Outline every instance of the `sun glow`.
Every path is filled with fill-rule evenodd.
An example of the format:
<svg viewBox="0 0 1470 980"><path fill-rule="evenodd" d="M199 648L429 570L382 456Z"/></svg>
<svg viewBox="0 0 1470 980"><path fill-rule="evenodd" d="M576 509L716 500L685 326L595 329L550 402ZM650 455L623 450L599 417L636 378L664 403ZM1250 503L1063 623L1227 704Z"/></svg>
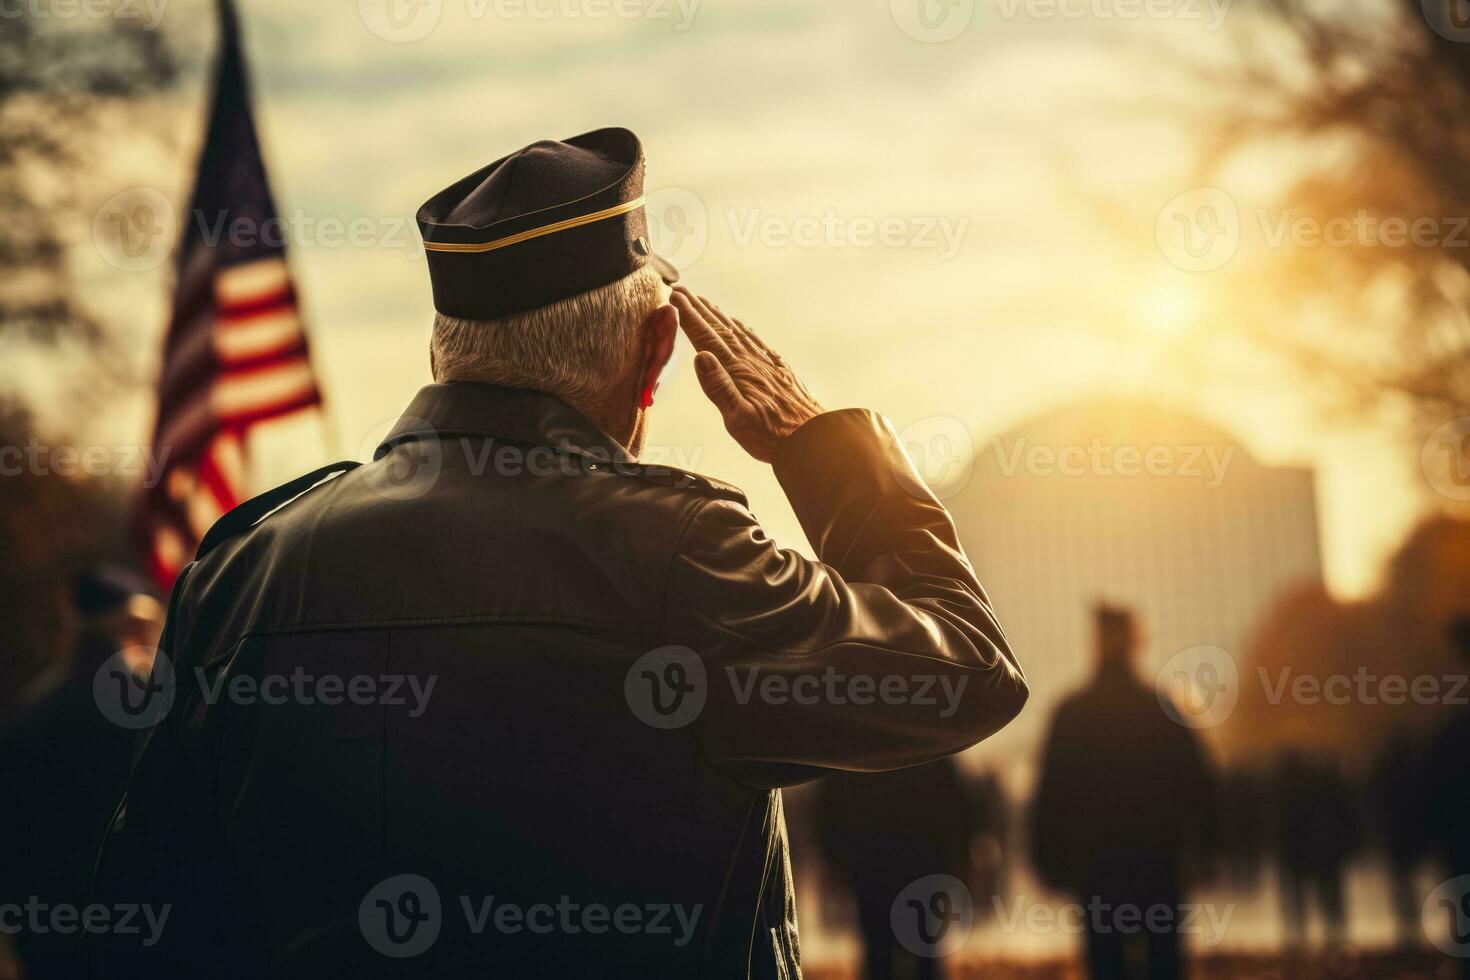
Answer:
<svg viewBox="0 0 1470 980"><path fill-rule="evenodd" d="M1142 292L1138 304L1138 323L1154 335L1171 337L1180 335L1196 325L1202 304L1197 287L1185 281L1170 279Z"/></svg>

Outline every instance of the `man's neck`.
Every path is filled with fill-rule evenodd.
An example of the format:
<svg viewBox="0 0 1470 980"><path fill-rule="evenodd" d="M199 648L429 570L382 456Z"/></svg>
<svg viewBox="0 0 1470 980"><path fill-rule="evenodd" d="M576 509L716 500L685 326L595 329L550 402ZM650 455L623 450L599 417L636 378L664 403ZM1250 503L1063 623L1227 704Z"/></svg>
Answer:
<svg viewBox="0 0 1470 980"><path fill-rule="evenodd" d="M630 457L636 458L641 450L643 422L646 413L636 408L629 415L626 410L604 404L600 405L577 400L564 400L625 449Z"/></svg>

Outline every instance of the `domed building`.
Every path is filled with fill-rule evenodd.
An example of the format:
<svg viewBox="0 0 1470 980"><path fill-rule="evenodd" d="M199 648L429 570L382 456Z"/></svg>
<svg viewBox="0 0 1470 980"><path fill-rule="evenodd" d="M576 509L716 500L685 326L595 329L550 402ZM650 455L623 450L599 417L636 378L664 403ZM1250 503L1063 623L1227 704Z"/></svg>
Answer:
<svg viewBox="0 0 1470 980"><path fill-rule="evenodd" d="M1097 400L1066 407L989 438L975 437L968 476L936 489L953 511L963 541L1028 676L1032 701L1013 725L975 750L977 761L1004 770L1012 789L1027 792L1048 721L1059 700L1087 680L1093 669L1092 606L1102 599L1134 608L1142 628L1139 673L1151 678L1175 653L1201 645L1219 646L1238 659L1251 627L1283 590L1322 578L1313 474L1307 469L1265 466L1232 434L1177 410L1137 400Z"/></svg>

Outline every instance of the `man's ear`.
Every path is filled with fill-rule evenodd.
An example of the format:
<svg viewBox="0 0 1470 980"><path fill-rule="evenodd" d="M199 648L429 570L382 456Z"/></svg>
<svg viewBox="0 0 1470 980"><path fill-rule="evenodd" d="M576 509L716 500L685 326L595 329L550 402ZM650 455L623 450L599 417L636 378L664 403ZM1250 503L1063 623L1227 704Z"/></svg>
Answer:
<svg viewBox="0 0 1470 980"><path fill-rule="evenodd" d="M650 407L661 374L671 357L678 330L678 312L672 305L665 304L650 312L642 326L642 373L639 380L640 407Z"/></svg>

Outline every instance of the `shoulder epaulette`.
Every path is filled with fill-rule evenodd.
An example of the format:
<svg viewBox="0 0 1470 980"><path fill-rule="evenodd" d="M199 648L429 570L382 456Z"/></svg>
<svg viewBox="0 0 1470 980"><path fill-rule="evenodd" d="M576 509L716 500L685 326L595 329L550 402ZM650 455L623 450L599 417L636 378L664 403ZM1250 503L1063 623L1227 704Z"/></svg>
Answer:
<svg viewBox="0 0 1470 980"><path fill-rule="evenodd" d="M741 489L724 481L661 464L639 464L621 463L614 468L618 471L663 486L689 490L706 496L733 501L742 505L748 505L747 497Z"/></svg>
<svg viewBox="0 0 1470 980"><path fill-rule="evenodd" d="M359 466L358 462L349 460L328 465L243 502L219 518L211 527L201 542L195 556L196 561L223 542L239 535L311 490Z"/></svg>

